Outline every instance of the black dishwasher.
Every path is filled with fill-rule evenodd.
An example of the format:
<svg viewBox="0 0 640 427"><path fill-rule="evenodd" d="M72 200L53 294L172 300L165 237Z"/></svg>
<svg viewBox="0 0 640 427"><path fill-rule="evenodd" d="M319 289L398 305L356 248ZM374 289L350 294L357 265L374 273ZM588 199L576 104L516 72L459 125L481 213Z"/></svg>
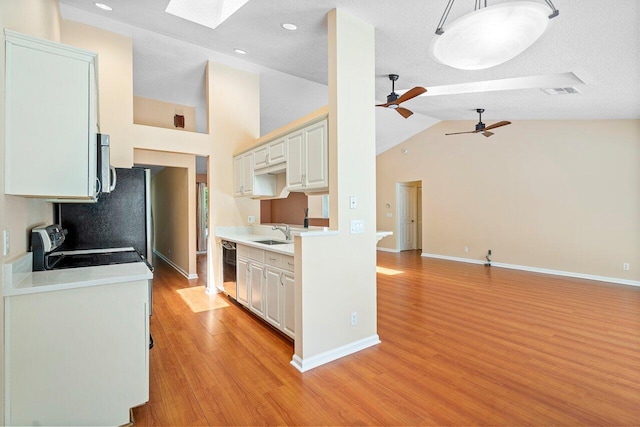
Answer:
<svg viewBox="0 0 640 427"><path fill-rule="evenodd" d="M236 244L233 242L222 240L223 268L223 285L225 293L235 300L237 292L236 271Z"/></svg>

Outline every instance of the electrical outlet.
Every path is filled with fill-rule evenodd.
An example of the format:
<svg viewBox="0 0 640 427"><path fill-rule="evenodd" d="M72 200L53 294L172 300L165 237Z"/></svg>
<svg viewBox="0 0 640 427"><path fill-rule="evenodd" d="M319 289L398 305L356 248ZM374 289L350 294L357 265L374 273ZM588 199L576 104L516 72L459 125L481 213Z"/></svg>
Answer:
<svg viewBox="0 0 640 427"><path fill-rule="evenodd" d="M255 221L255 216L251 215L249 216L248 217L248 223L253 224Z"/></svg>
<svg viewBox="0 0 640 427"><path fill-rule="evenodd" d="M357 325L357 320L358 322L357 316L357 312L352 312L351 314L351 318L350 322L351 326L353 326Z"/></svg>
<svg viewBox="0 0 640 427"><path fill-rule="evenodd" d="M389 212L390 213L386 213L386 217L388 218L392 218L393 214Z"/></svg>
<svg viewBox="0 0 640 427"><path fill-rule="evenodd" d="M362 220L351 220L350 223L350 232L351 234L355 234L364 233L364 221Z"/></svg>
<svg viewBox="0 0 640 427"><path fill-rule="evenodd" d="M625 271L629 271L630 269L630 264L628 263L623 263L623 270Z"/></svg>
<svg viewBox="0 0 640 427"><path fill-rule="evenodd" d="M466 245L464 248L464 252L467 253L469 252L469 249Z"/></svg>

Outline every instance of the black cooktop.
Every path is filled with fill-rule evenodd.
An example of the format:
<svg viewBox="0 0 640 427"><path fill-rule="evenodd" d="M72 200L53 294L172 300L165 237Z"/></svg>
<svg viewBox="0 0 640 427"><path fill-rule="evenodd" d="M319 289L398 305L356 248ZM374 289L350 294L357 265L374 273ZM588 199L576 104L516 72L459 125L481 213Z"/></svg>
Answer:
<svg viewBox="0 0 640 427"><path fill-rule="evenodd" d="M57 255L51 254L48 260L50 269L56 269L73 268L108 265L138 262L143 262L143 259L137 251L133 250L131 251L103 252L95 253L65 254Z"/></svg>

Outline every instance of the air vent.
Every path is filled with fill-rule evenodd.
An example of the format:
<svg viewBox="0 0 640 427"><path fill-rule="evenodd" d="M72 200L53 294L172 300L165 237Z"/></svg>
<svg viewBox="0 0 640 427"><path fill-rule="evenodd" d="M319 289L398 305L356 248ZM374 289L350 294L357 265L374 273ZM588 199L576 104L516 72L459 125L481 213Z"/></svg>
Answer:
<svg viewBox="0 0 640 427"><path fill-rule="evenodd" d="M564 95L577 94L581 93L579 90L574 87L563 87L559 88L542 88L541 90L547 94L550 95Z"/></svg>

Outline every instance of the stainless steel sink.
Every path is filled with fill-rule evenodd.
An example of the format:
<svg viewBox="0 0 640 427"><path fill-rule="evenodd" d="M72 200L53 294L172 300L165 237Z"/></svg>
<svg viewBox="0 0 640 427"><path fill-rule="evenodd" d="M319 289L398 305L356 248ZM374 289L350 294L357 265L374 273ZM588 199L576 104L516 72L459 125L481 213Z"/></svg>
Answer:
<svg viewBox="0 0 640 427"><path fill-rule="evenodd" d="M270 240L262 240L260 241L255 241L255 243L258 243L268 245L273 245L286 244L293 243L288 241Z"/></svg>

